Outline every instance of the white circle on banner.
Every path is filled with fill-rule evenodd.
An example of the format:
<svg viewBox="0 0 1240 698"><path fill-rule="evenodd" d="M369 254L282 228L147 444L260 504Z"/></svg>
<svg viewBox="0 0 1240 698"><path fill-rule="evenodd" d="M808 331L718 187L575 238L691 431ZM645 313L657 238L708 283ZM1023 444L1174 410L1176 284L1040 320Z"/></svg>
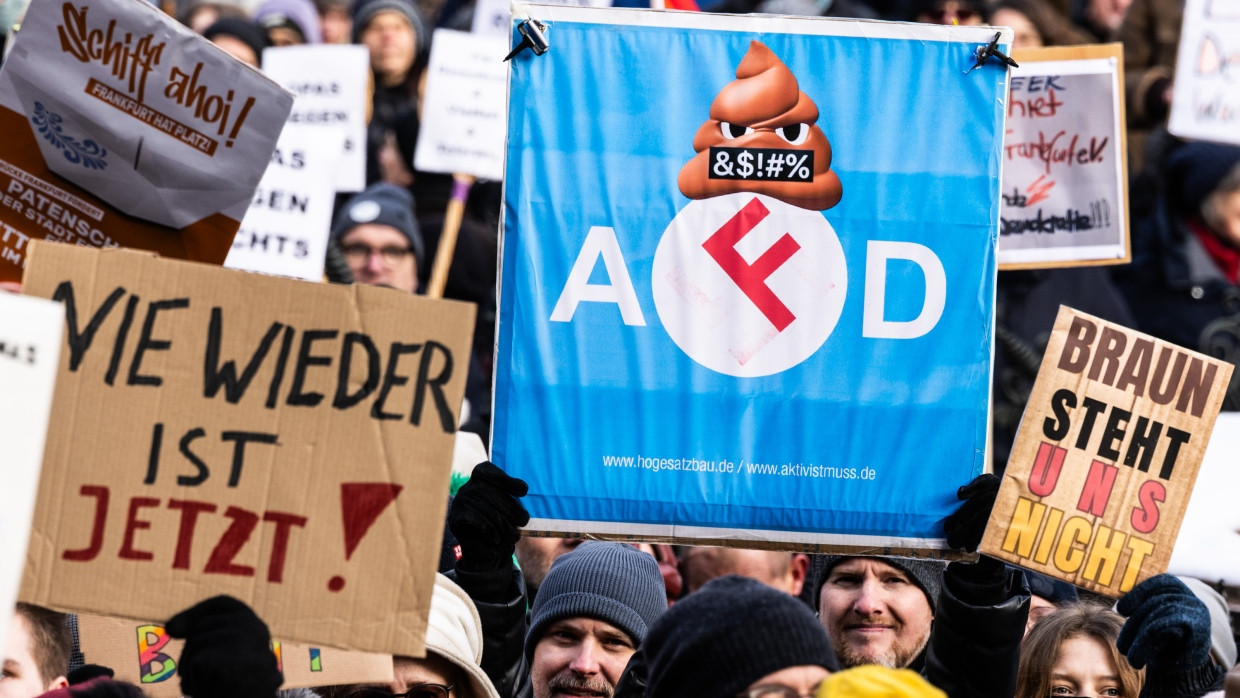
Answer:
<svg viewBox="0 0 1240 698"><path fill-rule="evenodd" d="M736 193L690 202L675 217L665 231L656 250L652 274L652 291L659 318L676 345L696 362L713 371L737 377L755 377L780 373L801 363L817 351L832 332L842 312L847 288L847 266L839 238L821 212L799 208L768 196L750 193Z"/></svg>

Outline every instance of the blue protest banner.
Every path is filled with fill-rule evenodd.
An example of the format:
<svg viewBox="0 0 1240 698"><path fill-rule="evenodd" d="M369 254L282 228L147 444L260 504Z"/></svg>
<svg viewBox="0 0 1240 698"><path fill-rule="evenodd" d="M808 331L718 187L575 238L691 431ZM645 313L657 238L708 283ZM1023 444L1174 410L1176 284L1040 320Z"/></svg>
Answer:
<svg viewBox="0 0 1240 698"><path fill-rule="evenodd" d="M986 460L1000 158L1008 75L998 60L970 69L997 29L865 22L529 6L530 17L545 23L549 51L512 58L492 458L530 483L531 530L905 549L942 547L942 518L956 507L955 490L981 472Z"/></svg>

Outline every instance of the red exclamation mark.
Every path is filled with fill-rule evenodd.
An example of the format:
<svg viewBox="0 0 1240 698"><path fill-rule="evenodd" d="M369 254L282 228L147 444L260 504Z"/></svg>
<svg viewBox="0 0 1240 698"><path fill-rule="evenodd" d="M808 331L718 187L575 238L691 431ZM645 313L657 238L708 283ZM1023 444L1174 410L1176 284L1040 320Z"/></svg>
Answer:
<svg viewBox="0 0 1240 698"><path fill-rule="evenodd" d="M341 504L346 562L350 558L369 529L386 508L393 502L403 489L402 485L391 483L341 483ZM345 579L340 576L333 576L327 585L331 592L340 592L345 586Z"/></svg>

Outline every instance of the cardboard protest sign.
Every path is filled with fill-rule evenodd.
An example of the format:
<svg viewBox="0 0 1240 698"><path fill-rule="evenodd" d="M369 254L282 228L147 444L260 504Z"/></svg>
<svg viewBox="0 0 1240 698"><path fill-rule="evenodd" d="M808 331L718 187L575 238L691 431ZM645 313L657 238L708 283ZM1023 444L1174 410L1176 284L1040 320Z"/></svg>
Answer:
<svg viewBox="0 0 1240 698"><path fill-rule="evenodd" d="M171 638L161 624L79 614L78 623L80 643L86 662L111 667L116 673L115 678L140 686L145 694L154 698L178 698L182 695L178 665L184 641ZM284 678L283 688L293 688L366 683L390 683L393 673L392 655L355 652L276 641L271 644Z"/></svg>
<svg viewBox="0 0 1240 698"><path fill-rule="evenodd" d="M1012 70L1003 164L1003 193L998 258L1002 269L1121 263L1130 259L1127 211L1127 180L1121 44L1061 47L1016 51L1014 57L1021 66Z"/></svg>
<svg viewBox="0 0 1240 698"><path fill-rule="evenodd" d="M1222 580L1233 586L1240 586L1240 507L1236 506L1236 493L1240 491L1240 469L1235 466L1236 453L1240 453L1240 413L1222 412L1218 417L1205 452L1202 464L1180 528L1180 534L1167 568L1171 573L1192 576L1207 580Z"/></svg>
<svg viewBox="0 0 1240 698"><path fill-rule="evenodd" d="M64 302L67 328L32 538L21 594L25 600L55 608L137 619L164 619L204 598L225 592L250 604L278 638L309 644L420 656L439 551L457 416L462 398L474 312L469 304L429 300L382 288L307 283L170 260L135 251L86 249L43 243L33 247L23 291Z"/></svg>
<svg viewBox="0 0 1240 698"><path fill-rule="evenodd" d="M365 46L315 44L264 49L262 59L263 73L296 95L286 126L307 128L316 135L306 145L316 150L316 159L332 160L333 187L335 191L350 192L362 191L366 184L366 126L369 103L367 88L369 77L369 52Z"/></svg>
<svg viewBox="0 0 1240 698"><path fill-rule="evenodd" d="M435 32L427 72L426 91L414 161L416 169L422 171L469 174L482 179L498 180L503 178L504 147L506 123L505 98L508 66L503 60L508 51L507 43L494 37L438 28Z"/></svg>
<svg viewBox="0 0 1240 698"><path fill-rule="evenodd" d="M1232 0L1185 0L1168 128L1173 134L1186 138L1240 144L1240 25L1240 5Z"/></svg>
<svg viewBox="0 0 1240 698"><path fill-rule="evenodd" d="M528 50L512 58L492 456L497 463L528 482L532 531L740 542L744 545L942 552L942 519L957 507L956 490L985 468L1000 166L1008 73L997 61L968 71L997 29L528 6L532 18L552 24L551 50L538 57ZM598 55L609 56L609 70L598 70Z"/></svg>
<svg viewBox="0 0 1240 698"><path fill-rule="evenodd" d="M47 239L95 247L140 247L174 257L222 263L292 103L292 96L256 71L235 60L148 3L135 0L49 0L31 3L0 74L0 189L0 280L19 280L30 239Z"/></svg>
<svg viewBox="0 0 1240 698"><path fill-rule="evenodd" d="M1232 369L1232 365L1061 306L1021 423L980 552L1113 597L1120 596L1142 580L1165 571Z"/></svg>
<svg viewBox="0 0 1240 698"><path fill-rule="evenodd" d="M237 233L225 262L226 267L315 281L322 280L335 198L333 169L338 155L319 146L323 143L321 129L289 125L281 134L276 150Z"/></svg>
<svg viewBox="0 0 1240 698"><path fill-rule="evenodd" d="M3 448L4 487L0 489L0 658L3 653L25 559L57 371L64 316L61 305L38 299L28 298L0 291L0 396L0 444Z"/></svg>

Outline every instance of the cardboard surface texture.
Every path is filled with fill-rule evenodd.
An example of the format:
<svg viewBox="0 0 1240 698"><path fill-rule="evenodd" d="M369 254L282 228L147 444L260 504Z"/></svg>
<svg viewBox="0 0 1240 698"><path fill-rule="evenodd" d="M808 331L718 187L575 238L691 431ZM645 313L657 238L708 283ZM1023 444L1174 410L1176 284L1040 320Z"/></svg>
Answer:
<svg viewBox="0 0 1240 698"><path fill-rule="evenodd" d="M24 297L0 291L0 397L0 442L3 448L4 487L0 489L0 657L3 651L24 566L55 384L64 319L63 309L59 305L40 299Z"/></svg>
<svg viewBox="0 0 1240 698"><path fill-rule="evenodd" d="M1130 259L1122 57L1122 45L1115 44L1027 49L1013 52L1021 67L1012 70L1002 174L1003 190L998 257L1001 269L1036 268L1124 263Z"/></svg>
<svg viewBox="0 0 1240 698"><path fill-rule="evenodd" d="M133 247L154 250L162 255L221 264L292 106L292 95L258 72L230 56L146 2L134 0L45 0L31 3L0 74L0 226L0 280L19 280L29 239L47 239L96 247Z"/></svg>
<svg viewBox="0 0 1240 698"><path fill-rule="evenodd" d="M78 619L80 643L86 662L111 667L116 673L115 678L138 685L150 698L177 698L182 695L178 665L184 641L169 637L161 624L81 614ZM347 651L276 641L271 644L284 677L283 688L292 688L365 683L390 683L393 672L391 655Z"/></svg>
<svg viewBox="0 0 1240 698"><path fill-rule="evenodd" d="M245 601L268 623L275 638L345 648L421 656L445 510L455 429L464 387L474 309L467 304L423 299L382 288L312 284L157 258L145 253L36 243L27 269L24 293L64 301L68 327L21 598L53 608L139 619L166 618L198 601L224 592Z"/></svg>
<svg viewBox="0 0 1240 698"><path fill-rule="evenodd" d="M1176 539L1233 366L1066 307L1061 307L1025 412L980 552L1116 598L1144 579L1166 571Z"/></svg>

